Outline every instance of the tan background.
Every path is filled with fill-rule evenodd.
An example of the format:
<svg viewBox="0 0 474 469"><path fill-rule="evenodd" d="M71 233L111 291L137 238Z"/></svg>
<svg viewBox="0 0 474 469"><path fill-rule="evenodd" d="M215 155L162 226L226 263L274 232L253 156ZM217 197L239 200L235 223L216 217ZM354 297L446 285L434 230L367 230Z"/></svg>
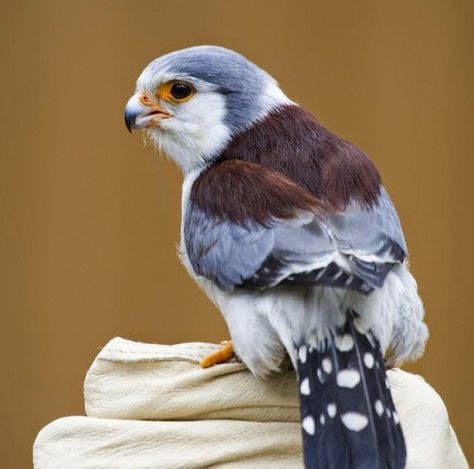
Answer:
<svg viewBox="0 0 474 469"><path fill-rule="evenodd" d="M226 329L219 314L187 276L174 254L179 232L180 172L169 162L152 154L151 148L143 149L141 135L128 135L121 114L140 71L152 59L170 50L206 42L237 49L275 75L288 95L316 114L327 126L366 150L378 165L399 210L411 252L411 262L425 302L431 337L425 357L409 369L421 373L442 394L468 458L473 456L472 439L474 289L472 285L473 245L473 46L473 1L338 1L334 2L290 1L157 1L139 2L111 1L1 2L0 132L1 270L0 295L2 347L1 467L29 468L32 441L40 428L56 417L82 413L82 381L89 364L101 346L116 335L149 342L218 341L226 337Z"/></svg>

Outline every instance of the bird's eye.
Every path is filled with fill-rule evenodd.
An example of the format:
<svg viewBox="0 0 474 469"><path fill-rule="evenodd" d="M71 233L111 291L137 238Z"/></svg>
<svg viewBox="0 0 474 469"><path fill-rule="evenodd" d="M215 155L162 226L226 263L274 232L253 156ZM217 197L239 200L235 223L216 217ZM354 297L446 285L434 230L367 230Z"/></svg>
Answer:
<svg viewBox="0 0 474 469"><path fill-rule="evenodd" d="M193 94L194 90L192 86L186 83L182 82L177 82L173 83L170 89L170 93L173 99L174 99L178 101L183 101L190 97Z"/></svg>
<svg viewBox="0 0 474 469"><path fill-rule="evenodd" d="M156 95L158 99L162 99L169 102L174 103L182 103L187 101L194 95L196 91L194 87L190 84L184 81L172 80L163 83L159 85L156 91Z"/></svg>

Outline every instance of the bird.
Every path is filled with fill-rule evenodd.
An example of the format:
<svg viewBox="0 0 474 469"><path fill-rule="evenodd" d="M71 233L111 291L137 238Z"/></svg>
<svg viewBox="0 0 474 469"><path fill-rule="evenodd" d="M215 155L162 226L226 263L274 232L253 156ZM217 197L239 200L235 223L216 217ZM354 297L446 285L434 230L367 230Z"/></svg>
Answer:
<svg viewBox="0 0 474 469"><path fill-rule="evenodd" d="M421 356L428 336L423 307L415 280L408 268L407 249L398 214L371 159L362 151L326 128L309 112L289 98L270 74L237 52L219 46L203 45L170 52L152 61L139 75L134 93L125 106L124 119L128 131L143 129L147 140L176 163L183 172L180 258L190 275L222 313L232 338L216 353L202 360L204 368L236 355L256 377L263 378L281 369L285 356L289 356L298 380L304 464L306 468L403 468L406 464L406 446L400 421L392 399L386 369ZM312 78L298 76L297 84L308 85Z"/></svg>

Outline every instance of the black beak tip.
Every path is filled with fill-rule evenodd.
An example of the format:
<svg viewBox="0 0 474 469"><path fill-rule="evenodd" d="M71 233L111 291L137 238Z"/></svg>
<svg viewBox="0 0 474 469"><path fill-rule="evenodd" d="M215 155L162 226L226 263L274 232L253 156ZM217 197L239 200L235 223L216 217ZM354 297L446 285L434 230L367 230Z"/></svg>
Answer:
<svg viewBox="0 0 474 469"><path fill-rule="evenodd" d="M124 116L124 118L125 124L129 133L131 133L135 123L136 115L132 113L125 111Z"/></svg>

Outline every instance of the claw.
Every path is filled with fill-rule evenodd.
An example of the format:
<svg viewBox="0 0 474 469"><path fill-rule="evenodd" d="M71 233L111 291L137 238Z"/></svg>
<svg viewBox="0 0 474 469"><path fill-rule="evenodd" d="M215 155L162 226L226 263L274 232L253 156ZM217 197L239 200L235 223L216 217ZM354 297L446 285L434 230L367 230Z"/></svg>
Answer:
<svg viewBox="0 0 474 469"><path fill-rule="evenodd" d="M199 363L202 368L207 368L220 363L223 363L235 357L235 353L234 353L232 340L226 341L221 342L222 348L202 358Z"/></svg>

